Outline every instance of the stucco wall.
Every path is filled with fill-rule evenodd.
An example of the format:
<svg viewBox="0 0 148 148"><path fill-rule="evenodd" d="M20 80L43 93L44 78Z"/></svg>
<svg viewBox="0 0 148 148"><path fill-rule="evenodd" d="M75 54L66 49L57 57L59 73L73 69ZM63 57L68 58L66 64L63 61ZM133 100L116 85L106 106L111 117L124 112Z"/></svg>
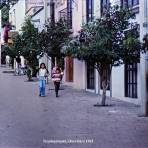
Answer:
<svg viewBox="0 0 148 148"><path fill-rule="evenodd" d="M85 88L86 82L85 84L86 80L86 75L85 62L84 61L80 61L76 59L74 59L74 84L73 84L75 88L80 89L85 89L86 87Z"/></svg>
<svg viewBox="0 0 148 148"><path fill-rule="evenodd" d="M21 1L17 1L19 2L15 4L10 10L9 14L10 18L9 16L10 20L10 22L11 22L13 23L11 24L16 26L16 31L20 31L23 23L24 22L25 14L25 0L19 0Z"/></svg>
<svg viewBox="0 0 148 148"><path fill-rule="evenodd" d="M119 67L114 67L112 70L112 96L115 97L124 97L124 65L123 65Z"/></svg>
<svg viewBox="0 0 148 148"><path fill-rule="evenodd" d="M42 31L43 27L44 29L45 20L44 9L39 12L39 13L32 17L32 22L34 23L35 27L36 27L40 30L38 31Z"/></svg>

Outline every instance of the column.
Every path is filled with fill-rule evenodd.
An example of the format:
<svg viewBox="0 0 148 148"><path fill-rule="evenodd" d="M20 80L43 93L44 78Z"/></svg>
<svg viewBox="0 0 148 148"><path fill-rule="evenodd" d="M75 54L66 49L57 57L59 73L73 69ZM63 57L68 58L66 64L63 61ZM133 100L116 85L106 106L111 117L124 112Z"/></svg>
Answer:
<svg viewBox="0 0 148 148"><path fill-rule="evenodd" d="M146 54L141 54L140 69L141 85L141 114L145 116L148 116L148 53ZM148 1L146 0L142 1L138 1L140 2L140 9L141 19L143 18L141 26L142 30L140 35L141 37L141 42L143 39L144 35L148 33Z"/></svg>

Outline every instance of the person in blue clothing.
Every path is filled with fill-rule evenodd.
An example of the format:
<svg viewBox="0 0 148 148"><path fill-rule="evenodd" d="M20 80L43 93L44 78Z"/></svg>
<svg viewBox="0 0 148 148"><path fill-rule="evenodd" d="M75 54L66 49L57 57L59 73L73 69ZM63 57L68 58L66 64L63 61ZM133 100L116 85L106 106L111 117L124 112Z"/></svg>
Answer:
<svg viewBox="0 0 148 148"><path fill-rule="evenodd" d="M41 63L40 66L38 73L39 79L39 96L41 97L45 97L45 93L46 83L46 78L48 75L48 69L47 71L45 63Z"/></svg>

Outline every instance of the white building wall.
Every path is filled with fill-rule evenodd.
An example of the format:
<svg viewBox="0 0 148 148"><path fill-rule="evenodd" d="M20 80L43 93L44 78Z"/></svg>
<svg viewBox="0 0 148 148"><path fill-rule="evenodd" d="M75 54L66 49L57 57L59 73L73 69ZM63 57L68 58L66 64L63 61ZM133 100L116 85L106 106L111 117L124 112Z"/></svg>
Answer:
<svg viewBox="0 0 148 148"><path fill-rule="evenodd" d="M60 5L55 4L55 21L58 21L59 19L59 12L64 9L67 8L67 1L65 0L55 0L57 1L61 1Z"/></svg>
<svg viewBox="0 0 148 148"><path fill-rule="evenodd" d="M72 14L73 20L73 34L74 36L78 35L79 30L80 31L83 24L86 15L87 14L83 11L85 10L84 6L86 5L82 4L85 2L83 1L76 0L75 4L74 2L73 5L73 10ZM73 84L75 88L82 89L86 89L86 68L85 63L84 61L80 61L76 59L74 59L74 80Z"/></svg>
<svg viewBox="0 0 148 148"><path fill-rule="evenodd" d="M137 104L140 104L141 98L141 89L140 72L141 68L140 67L141 64L138 64L138 73L137 80L138 84L137 89L138 97L137 99L129 98L125 97L125 80L124 73L125 73L124 69L124 65L123 65L119 67L113 67L112 72L112 97L118 98L125 101ZM141 10L139 11L141 12L136 14L136 18L133 20L131 20L131 22L135 22L139 24L140 24L140 35L141 37L141 32L143 29L141 22L141 15L143 14ZM120 2L119 0L118 0L112 0L112 4L118 4L119 6ZM141 2L139 6L141 7Z"/></svg>
<svg viewBox="0 0 148 148"><path fill-rule="evenodd" d="M12 25L16 26L16 31L20 31L22 26L24 22L25 16L25 0L20 0L12 7L11 8L9 12L9 15L10 21L12 24Z"/></svg>
<svg viewBox="0 0 148 148"><path fill-rule="evenodd" d="M113 97L122 98L124 97L124 65L123 65L119 67L113 67L112 72L112 95Z"/></svg>
<svg viewBox="0 0 148 148"><path fill-rule="evenodd" d="M77 0L76 3L73 3L72 18L73 16L73 30L74 36L78 34L78 31L80 31L84 20L82 19L84 19L83 16L84 15L85 15L82 8L83 8L83 1L79 1Z"/></svg>
<svg viewBox="0 0 148 148"><path fill-rule="evenodd" d="M120 5L121 0L110 0L111 4L114 5Z"/></svg>
<svg viewBox="0 0 148 148"><path fill-rule="evenodd" d="M80 61L76 59L74 59L74 79L73 86L78 89L85 89L86 87L86 82L85 84L86 80L86 69L85 62L84 61Z"/></svg>
<svg viewBox="0 0 148 148"><path fill-rule="evenodd" d="M100 14L101 10L100 12L101 8L101 3L97 1L99 0L94 0L94 10L95 18L97 18L101 17L101 12Z"/></svg>
<svg viewBox="0 0 148 148"><path fill-rule="evenodd" d="M42 10L38 13L32 17L32 21L35 26L35 27L39 29L39 31L42 31L44 27L45 21L44 9Z"/></svg>

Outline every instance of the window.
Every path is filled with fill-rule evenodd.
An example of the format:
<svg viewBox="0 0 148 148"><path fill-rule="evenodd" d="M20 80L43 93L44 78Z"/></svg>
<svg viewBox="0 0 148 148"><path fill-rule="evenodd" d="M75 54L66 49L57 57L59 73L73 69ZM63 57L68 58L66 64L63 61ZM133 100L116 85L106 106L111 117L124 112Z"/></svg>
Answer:
<svg viewBox="0 0 148 148"><path fill-rule="evenodd" d="M93 20L94 12L94 0L86 0L86 19L87 23L92 21Z"/></svg>
<svg viewBox="0 0 148 148"><path fill-rule="evenodd" d="M121 5L125 7L132 7L138 5L139 5L139 0L121 0Z"/></svg>
<svg viewBox="0 0 148 148"><path fill-rule="evenodd" d="M68 28L71 29L72 29L72 6L73 0L67 0L67 14Z"/></svg>
<svg viewBox="0 0 148 148"><path fill-rule="evenodd" d="M110 0L101 0L101 13L103 16L103 13L107 10L110 3Z"/></svg>
<svg viewBox="0 0 148 148"><path fill-rule="evenodd" d="M91 66L88 62L87 65L87 89L89 89L94 90L95 88L95 70L93 66Z"/></svg>
<svg viewBox="0 0 148 148"><path fill-rule="evenodd" d="M138 5L139 5L139 0L133 0L133 4L132 2L133 6Z"/></svg>
<svg viewBox="0 0 148 148"><path fill-rule="evenodd" d="M64 9L60 11L59 12L59 18L62 19L67 20L67 8Z"/></svg>
<svg viewBox="0 0 148 148"><path fill-rule="evenodd" d="M133 62L135 61L128 62L128 60L125 65L125 73L124 71L125 77L125 97L136 98L138 97L137 91L138 89L138 65L137 61ZM140 27L138 24L136 28L132 28L132 29L125 32L125 36L130 36L128 35L134 36L138 38L139 38L140 32L139 27ZM139 54L139 60L140 58L140 52ZM137 33L138 30L138 35Z"/></svg>
<svg viewBox="0 0 148 148"><path fill-rule="evenodd" d="M125 64L125 97L137 98L137 63L132 63L134 64Z"/></svg>
<svg viewBox="0 0 148 148"><path fill-rule="evenodd" d="M73 82L73 74L74 62L72 57L67 57L65 58L66 64L65 62L66 66L66 81L69 82Z"/></svg>
<svg viewBox="0 0 148 148"><path fill-rule="evenodd" d="M137 13L139 13L139 6L138 6L139 5L139 0L121 0L121 5L123 8L127 8L127 7L133 8L131 9L133 13L137 14ZM136 7L135 6L136 6ZM138 7L137 7L138 6Z"/></svg>

